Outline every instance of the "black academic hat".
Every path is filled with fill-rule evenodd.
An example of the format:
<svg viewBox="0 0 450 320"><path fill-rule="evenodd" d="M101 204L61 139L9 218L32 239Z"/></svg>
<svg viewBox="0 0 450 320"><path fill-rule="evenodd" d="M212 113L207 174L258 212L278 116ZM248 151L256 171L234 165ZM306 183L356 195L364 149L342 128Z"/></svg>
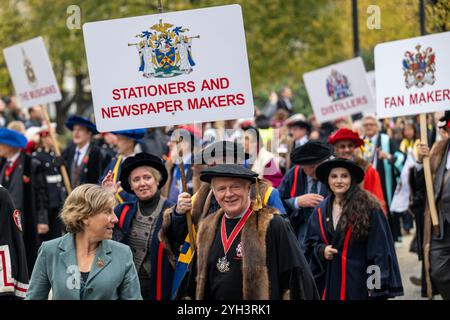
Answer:
<svg viewBox="0 0 450 320"><path fill-rule="evenodd" d="M285 124L289 127L295 127L304 128L309 132L311 132L311 126L306 120L302 114L295 114L286 120Z"/></svg>
<svg viewBox="0 0 450 320"><path fill-rule="evenodd" d="M243 164L245 160L249 159L250 155L244 151L243 145L234 141L230 141L222 140L211 144L193 155L193 164L215 165L218 164Z"/></svg>
<svg viewBox="0 0 450 320"><path fill-rule="evenodd" d="M348 170L351 174L352 178L357 184L361 183L364 179L365 173L363 169L357 164L353 161L346 159L340 158L336 158L325 162L319 165L316 170L316 177L324 184L328 185L328 177L332 169L337 168L344 168Z"/></svg>
<svg viewBox="0 0 450 320"><path fill-rule="evenodd" d="M168 174L164 164L162 160L157 156L146 153L139 153L134 156L126 158L126 159L123 163L119 180L121 181L121 185L123 189L127 192L132 194L134 193L131 189L128 179L132 171L138 167L144 166L148 166L153 168L157 170L161 175L161 180L158 185L158 189L162 188L166 182L168 178Z"/></svg>
<svg viewBox="0 0 450 320"><path fill-rule="evenodd" d="M238 178L248 180L253 183L257 181L258 174L247 168L241 165L235 164L218 164L218 165L211 167L205 169L201 171L200 180L204 182L211 183L212 178L219 177Z"/></svg>
<svg viewBox="0 0 450 320"><path fill-rule="evenodd" d="M255 124L257 128L262 129L268 129L271 127L270 122L270 120L266 115L262 114L260 115L258 115L255 119Z"/></svg>
<svg viewBox="0 0 450 320"><path fill-rule="evenodd" d="M303 165L313 165L322 162L330 157L333 153L333 147L326 143L318 141L309 141L303 145L294 149L291 153L291 160L294 164Z"/></svg>

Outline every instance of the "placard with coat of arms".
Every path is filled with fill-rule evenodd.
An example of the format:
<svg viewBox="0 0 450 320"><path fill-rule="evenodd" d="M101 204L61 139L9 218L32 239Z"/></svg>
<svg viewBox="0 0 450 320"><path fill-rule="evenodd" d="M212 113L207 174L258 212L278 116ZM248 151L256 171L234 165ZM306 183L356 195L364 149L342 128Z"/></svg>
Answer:
<svg viewBox="0 0 450 320"><path fill-rule="evenodd" d="M394 117L450 110L450 32L441 33L379 44L375 48L375 62L377 114L380 118Z"/></svg>
<svg viewBox="0 0 450 320"><path fill-rule="evenodd" d="M43 39L42 37L37 37L14 45L3 50L7 66L18 98L19 98L21 107L26 108L30 107L34 105L55 102L61 100L62 98Z"/></svg>
<svg viewBox="0 0 450 320"><path fill-rule="evenodd" d="M321 68L304 74L303 78L314 113L319 122L330 121L362 112L373 112L375 107L373 102L373 98L368 83L365 69L362 58L358 57L353 59L348 60Z"/></svg>
<svg viewBox="0 0 450 320"><path fill-rule="evenodd" d="M254 110L242 12L240 5L224 6L86 23L83 28L96 122L99 131L108 131L165 126L169 125L244 118L253 116Z"/></svg>

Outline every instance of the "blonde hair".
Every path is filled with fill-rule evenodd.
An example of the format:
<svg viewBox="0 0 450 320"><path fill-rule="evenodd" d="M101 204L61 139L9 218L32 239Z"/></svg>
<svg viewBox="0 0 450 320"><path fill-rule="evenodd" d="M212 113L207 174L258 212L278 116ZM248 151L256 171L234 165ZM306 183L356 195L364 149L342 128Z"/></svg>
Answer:
<svg viewBox="0 0 450 320"><path fill-rule="evenodd" d="M74 189L67 198L60 214L60 217L65 225L68 232L74 233L78 233L84 230L83 220L95 215L101 212L110 210L116 206L114 195L97 185L91 184L83 184Z"/></svg>
<svg viewBox="0 0 450 320"><path fill-rule="evenodd" d="M26 132L25 125L20 121L11 121L7 126L8 129L16 131L20 133L25 134Z"/></svg>
<svg viewBox="0 0 450 320"><path fill-rule="evenodd" d="M140 166L136 168L144 167L148 170L155 180L157 185L159 185L160 180L161 182L162 177L160 172L154 168L149 166ZM128 182L131 187L131 176L134 169L133 169L130 174L128 178Z"/></svg>

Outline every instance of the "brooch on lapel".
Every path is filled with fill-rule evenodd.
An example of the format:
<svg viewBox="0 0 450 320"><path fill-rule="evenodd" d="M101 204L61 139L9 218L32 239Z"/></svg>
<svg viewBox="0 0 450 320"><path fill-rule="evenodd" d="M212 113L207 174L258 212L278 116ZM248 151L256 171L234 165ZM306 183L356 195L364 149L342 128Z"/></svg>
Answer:
<svg viewBox="0 0 450 320"><path fill-rule="evenodd" d="M23 181L26 185L27 184L30 182L30 178L28 176L24 175L23 177Z"/></svg>
<svg viewBox="0 0 450 320"><path fill-rule="evenodd" d="M102 259L98 259L97 263L96 264L98 268L102 268L104 265L104 261Z"/></svg>
<svg viewBox="0 0 450 320"><path fill-rule="evenodd" d="M87 164L89 159L89 156L86 155L83 159L82 163L83 162L85 164Z"/></svg>

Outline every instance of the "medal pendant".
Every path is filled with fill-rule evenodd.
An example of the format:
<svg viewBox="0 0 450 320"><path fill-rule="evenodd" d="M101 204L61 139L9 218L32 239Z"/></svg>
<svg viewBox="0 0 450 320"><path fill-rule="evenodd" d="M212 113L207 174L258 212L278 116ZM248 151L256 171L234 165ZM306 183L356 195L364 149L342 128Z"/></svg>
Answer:
<svg viewBox="0 0 450 320"><path fill-rule="evenodd" d="M230 271L230 266L229 268L230 263L227 260L226 256L223 257L218 259L218 261L216 265L219 272L225 273L226 272Z"/></svg>

